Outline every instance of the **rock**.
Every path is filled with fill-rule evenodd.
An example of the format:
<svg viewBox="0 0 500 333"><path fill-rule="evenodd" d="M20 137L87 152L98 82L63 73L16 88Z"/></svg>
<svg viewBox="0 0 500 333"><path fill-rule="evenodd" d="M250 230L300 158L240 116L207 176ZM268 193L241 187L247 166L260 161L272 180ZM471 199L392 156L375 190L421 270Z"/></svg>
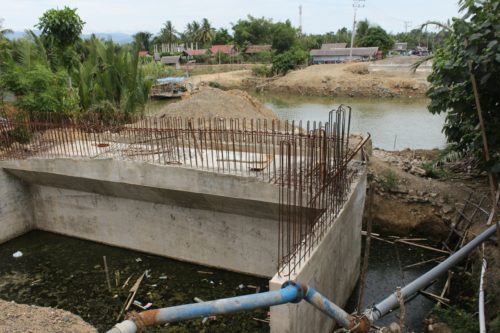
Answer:
<svg viewBox="0 0 500 333"><path fill-rule="evenodd" d="M410 173L416 175L420 176L424 176L426 175L426 171L425 170L421 168L416 166L412 166L410 170Z"/></svg>
<svg viewBox="0 0 500 333"><path fill-rule="evenodd" d="M447 214L453 211L453 207L449 205L443 205L441 209L441 211L445 214Z"/></svg>
<svg viewBox="0 0 500 333"><path fill-rule="evenodd" d="M452 331L448 325L440 322L441 323L433 323L428 325L427 328L426 332L431 333L452 333Z"/></svg>

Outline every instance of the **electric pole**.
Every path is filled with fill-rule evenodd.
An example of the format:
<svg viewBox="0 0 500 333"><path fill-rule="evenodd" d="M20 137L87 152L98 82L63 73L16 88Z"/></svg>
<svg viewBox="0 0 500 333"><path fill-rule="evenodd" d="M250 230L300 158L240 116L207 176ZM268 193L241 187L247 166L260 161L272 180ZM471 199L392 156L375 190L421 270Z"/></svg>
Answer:
<svg viewBox="0 0 500 333"><path fill-rule="evenodd" d="M353 0L354 16L353 23L353 27L351 35L350 55L350 59L352 60L352 54L355 37L356 29L356 17L357 9L365 7L365 3L364 5L365 0Z"/></svg>
<svg viewBox="0 0 500 333"><path fill-rule="evenodd" d="M302 5L299 5L299 29L301 36L303 32L302 19Z"/></svg>
<svg viewBox="0 0 500 333"><path fill-rule="evenodd" d="M405 33L408 33L408 27L412 25L410 24L413 22L409 21L404 21L405 29Z"/></svg>

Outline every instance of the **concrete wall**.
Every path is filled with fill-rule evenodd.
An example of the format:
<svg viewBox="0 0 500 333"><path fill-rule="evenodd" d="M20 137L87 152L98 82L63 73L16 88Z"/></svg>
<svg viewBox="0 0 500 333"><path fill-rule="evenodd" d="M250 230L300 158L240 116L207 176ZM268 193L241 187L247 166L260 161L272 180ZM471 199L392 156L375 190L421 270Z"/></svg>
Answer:
<svg viewBox="0 0 500 333"><path fill-rule="evenodd" d="M360 178L351 186L351 195L337 218L323 239L296 273L290 279L310 285L341 307L345 305L358 279L361 251L361 229L366 187L366 172L363 167ZM271 333L308 332L331 332L335 324L331 318L322 313L306 302L284 305L271 308ZM288 278L281 278L276 275L270 282L270 290L278 290Z"/></svg>
<svg viewBox="0 0 500 333"><path fill-rule="evenodd" d="M74 160L70 159L42 160L35 159L4 163L0 165L11 174L31 184L32 200L35 207L34 224L40 229L170 257L205 265L256 275L272 277L276 271L277 261L276 245L278 238L278 195L276 186L261 182L253 178L222 175L184 168L159 166L143 163L108 160Z"/></svg>
<svg viewBox="0 0 500 333"><path fill-rule="evenodd" d="M5 172L0 168L0 243L4 242L10 239L20 235L30 230L32 226L32 212L28 186L26 184L10 175Z"/></svg>

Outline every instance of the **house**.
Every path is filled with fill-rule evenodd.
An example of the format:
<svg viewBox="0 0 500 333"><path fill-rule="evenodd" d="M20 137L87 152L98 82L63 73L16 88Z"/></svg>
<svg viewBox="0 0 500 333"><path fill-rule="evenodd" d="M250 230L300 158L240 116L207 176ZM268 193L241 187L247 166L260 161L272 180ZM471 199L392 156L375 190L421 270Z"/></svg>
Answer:
<svg viewBox="0 0 500 333"><path fill-rule="evenodd" d="M208 49L187 49L183 51L183 53L184 55L189 58L193 58L194 56L198 56L205 55L208 53Z"/></svg>
<svg viewBox="0 0 500 333"><path fill-rule="evenodd" d="M149 52L147 51L139 51L138 56L141 58L149 57Z"/></svg>
<svg viewBox="0 0 500 333"><path fill-rule="evenodd" d="M273 46L269 45L265 44L267 45L251 45L246 48L245 53L248 54L256 54L264 52L267 52L271 51L272 47Z"/></svg>
<svg viewBox="0 0 500 333"><path fill-rule="evenodd" d="M393 53L398 53L401 55L406 54L407 52L407 42L396 42L394 45L393 49L390 51Z"/></svg>
<svg viewBox="0 0 500 333"><path fill-rule="evenodd" d="M175 66L177 68L175 69L180 69L180 56L162 56L161 59L161 63L165 65L171 66Z"/></svg>
<svg viewBox="0 0 500 333"><path fill-rule="evenodd" d="M352 48L352 59L350 55L351 48L337 48L324 50L322 49L314 49L310 51L311 62L314 64L339 63L351 60L366 61L376 59L378 51L378 47L360 47L356 48Z"/></svg>
<svg viewBox="0 0 500 333"><path fill-rule="evenodd" d="M234 56L238 54L234 45L228 44L226 45L213 45L210 50L213 55L214 55L220 52L227 55Z"/></svg>
<svg viewBox="0 0 500 333"><path fill-rule="evenodd" d="M328 50L342 48L346 48L347 43L326 43L321 45L321 50Z"/></svg>

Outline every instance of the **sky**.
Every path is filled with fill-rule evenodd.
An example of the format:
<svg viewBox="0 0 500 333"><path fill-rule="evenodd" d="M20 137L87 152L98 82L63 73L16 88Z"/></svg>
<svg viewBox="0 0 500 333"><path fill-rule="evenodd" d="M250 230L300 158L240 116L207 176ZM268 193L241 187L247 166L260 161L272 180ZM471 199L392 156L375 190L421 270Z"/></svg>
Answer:
<svg viewBox="0 0 500 333"><path fill-rule="evenodd" d="M0 0L0 18L4 19L3 26L16 31L22 31L28 28L32 29L45 10L52 8L62 8L66 5L72 8L78 8L78 13L85 22L84 33L102 32L107 33L121 32L131 34L140 31L158 32L165 21L171 20L177 30L182 32L188 22L207 17L214 27L231 28L231 24L248 15L271 18L275 21L290 19L293 25L299 26L299 4L303 9L303 32L308 33L323 33L344 27L352 28L353 13L352 0L174 0L22 0ZM405 20L410 22L408 29L415 28L427 20L435 20L443 22L458 14L457 0L364 0L365 7L358 10L357 19L367 18L370 22L380 25L388 31L393 33L405 31Z"/></svg>

